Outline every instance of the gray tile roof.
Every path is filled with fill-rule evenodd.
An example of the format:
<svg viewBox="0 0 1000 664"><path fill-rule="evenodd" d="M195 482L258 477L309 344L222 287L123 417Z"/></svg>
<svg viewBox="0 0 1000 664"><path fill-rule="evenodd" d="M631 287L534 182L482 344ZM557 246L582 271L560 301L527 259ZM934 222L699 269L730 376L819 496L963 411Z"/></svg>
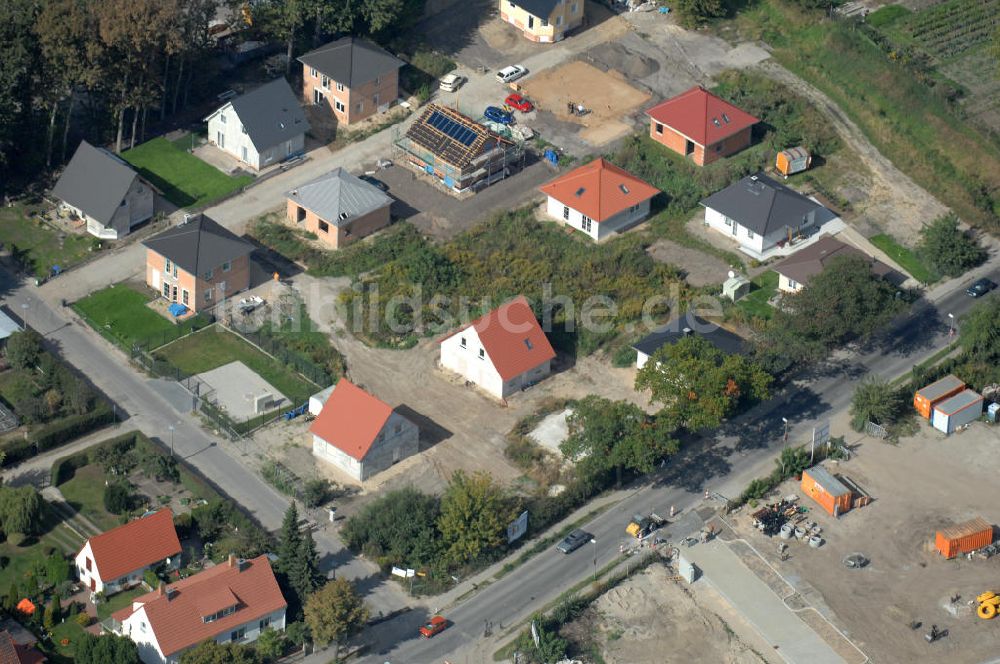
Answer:
<svg viewBox="0 0 1000 664"><path fill-rule="evenodd" d="M53 196L78 209L103 224L108 224L111 220L138 174L123 160L107 151L93 146L83 140L51 192Z"/></svg>
<svg viewBox="0 0 1000 664"><path fill-rule="evenodd" d="M169 259L190 274L199 275L244 255L250 254L255 248L253 244L237 236L213 220L203 215L199 215L186 222L175 226L143 242L144 246Z"/></svg>
<svg viewBox="0 0 1000 664"><path fill-rule="evenodd" d="M726 354L742 354L746 349L743 338L711 322L692 314L686 314L672 320L662 327L647 336L634 345L634 349L647 355L651 355L664 346L675 343L688 334L693 334L705 339L720 351Z"/></svg>
<svg viewBox="0 0 1000 664"><path fill-rule="evenodd" d="M21 325L19 324L4 311L0 310L0 340L7 338L16 332L21 331Z"/></svg>
<svg viewBox="0 0 1000 664"><path fill-rule="evenodd" d="M392 199L376 187L347 172L340 167L333 171L298 187L286 193L287 197L336 227L342 226L367 213L392 203Z"/></svg>
<svg viewBox="0 0 1000 664"><path fill-rule="evenodd" d="M756 175L748 176L700 202L703 206L716 210L757 234L765 236L786 227L796 229L812 218L821 217L826 208L795 191L769 178L760 172Z"/></svg>
<svg viewBox="0 0 1000 664"><path fill-rule="evenodd" d="M350 37L344 37L303 55L297 59L308 66L316 69L333 80L351 88L361 85L387 74L403 66L403 62L380 47L366 40Z"/></svg>
<svg viewBox="0 0 1000 664"><path fill-rule="evenodd" d="M310 126L300 105L299 101L286 80L282 77L261 86L229 102L258 152L262 152L309 130ZM215 111L209 118L223 110L224 106Z"/></svg>

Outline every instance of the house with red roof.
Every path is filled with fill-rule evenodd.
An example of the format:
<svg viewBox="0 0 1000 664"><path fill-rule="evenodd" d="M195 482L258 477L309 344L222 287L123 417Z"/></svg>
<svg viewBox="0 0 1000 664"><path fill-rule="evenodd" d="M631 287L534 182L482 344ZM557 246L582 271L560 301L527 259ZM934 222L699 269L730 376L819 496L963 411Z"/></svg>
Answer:
<svg viewBox="0 0 1000 664"><path fill-rule="evenodd" d="M384 402L355 385L345 378L341 378L330 394L310 428L313 439L313 456L332 464L355 480L364 481L405 458L419 452L419 429L415 424Z"/></svg>
<svg viewBox="0 0 1000 664"><path fill-rule="evenodd" d="M16 642L10 632L4 630L0 632L0 664L40 664L47 661L47 658L31 644L20 644Z"/></svg>
<svg viewBox="0 0 1000 664"><path fill-rule="evenodd" d="M176 664L185 651L204 641L245 644L254 642L266 628L284 631L287 606L266 554L251 560L241 560L231 554L227 562L135 598L129 606L112 614L112 629L117 633L128 637L137 644L141 660L146 664Z"/></svg>
<svg viewBox="0 0 1000 664"><path fill-rule="evenodd" d="M522 295L464 326L440 341L441 352L440 361L442 367L456 373L498 399L503 399L543 379L551 373L551 362L556 355L525 297Z"/></svg>
<svg viewBox="0 0 1000 664"><path fill-rule="evenodd" d="M646 114L651 118L650 131L651 138L677 153L691 158L695 164L702 166L743 150L751 144L751 130L759 119L714 95L700 86L696 86L649 109Z"/></svg>
<svg viewBox="0 0 1000 664"><path fill-rule="evenodd" d="M540 188L547 196L546 211L549 216L582 231L593 239L599 241L639 223L649 216L651 199L661 191L601 157L560 176Z"/></svg>
<svg viewBox="0 0 1000 664"><path fill-rule="evenodd" d="M79 580L93 592L103 592L110 595L136 585L142 581L145 570L163 564L170 568L176 568L179 564L182 550L173 523L173 515L171 509L163 509L156 512L105 532L87 540L75 558L75 564Z"/></svg>

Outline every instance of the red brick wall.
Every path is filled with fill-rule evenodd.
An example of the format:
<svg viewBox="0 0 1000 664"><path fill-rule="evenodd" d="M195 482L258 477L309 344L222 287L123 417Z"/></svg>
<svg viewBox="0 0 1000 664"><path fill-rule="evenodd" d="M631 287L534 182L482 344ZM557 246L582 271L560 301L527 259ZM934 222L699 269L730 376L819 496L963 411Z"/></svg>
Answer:
<svg viewBox="0 0 1000 664"><path fill-rule="evenodd" d="M377 81L373 80L354 89L345 86L343 91L337 91L336 82L331 79L328 88L322 87L322 72L317 71L316 76L312 76L312 69L307 65L303 65L303 95L305 103L314 104L314 92L317 88L322 92L327 106L339 122L347 124L356 123L375 114L378 107L391 102L399 96L398 81L398 69L386 74ZM337 111L335 103L335 99L341 101L345 106L345 111ZM362 110L358 112L357 107L358 102L362 102ZM378 94L378 105L373 99Z"/></svg>
<svg viewBox="0 0 1000 664"><path fill-rule="evenodd" d="M690 157L695 164L702 166L738 152L750 146L752 126L747 128L707 148L694 143L694 151ZM657 132L657 120L650 119L650 137L678 154L685 155L686 138L666 125L662 125L662 133ZM721 150L717 150L717 146L721 146Z"/></svg>
<svg viewBox="0 0 1000 664"><path fill-rule="evenodd" d="M320 218L310 210L303 208L305 212L305 219L301 224L297 222L299 205L295 201L287 199L286 215L289 222L315 234L321 242L333 249L337 249L369 235L390 224L390 207L386 206L355 219L346 227L337 228L334 224L330 223L326 232L320 230L319 226Z"/></svg>

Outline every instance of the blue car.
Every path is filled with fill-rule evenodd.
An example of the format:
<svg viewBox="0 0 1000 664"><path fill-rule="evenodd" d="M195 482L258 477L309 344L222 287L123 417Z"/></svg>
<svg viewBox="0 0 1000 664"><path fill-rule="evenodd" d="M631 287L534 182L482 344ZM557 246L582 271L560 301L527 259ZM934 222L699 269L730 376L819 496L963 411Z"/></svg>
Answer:
<svg viewBox="0 0 1000 664"><path fill-rule="evenodd" d="M510 113L505 111L498 107L492 106L487 106L484 112L484 115L488 120L505 125L513 124L513 115Z"/></svg>

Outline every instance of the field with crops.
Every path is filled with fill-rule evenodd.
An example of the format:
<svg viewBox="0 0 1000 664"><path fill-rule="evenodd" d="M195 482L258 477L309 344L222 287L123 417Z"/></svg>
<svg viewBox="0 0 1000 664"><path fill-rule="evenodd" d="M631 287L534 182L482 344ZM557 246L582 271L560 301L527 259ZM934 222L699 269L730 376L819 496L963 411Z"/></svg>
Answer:
<svg viewBox="0 0 1000 664"><path fill-rule="evenodd" d="M888 30L902 37L939 63L988 42L1000 21L1000 0L951 0L906 16L889 24Z"/></svg>

